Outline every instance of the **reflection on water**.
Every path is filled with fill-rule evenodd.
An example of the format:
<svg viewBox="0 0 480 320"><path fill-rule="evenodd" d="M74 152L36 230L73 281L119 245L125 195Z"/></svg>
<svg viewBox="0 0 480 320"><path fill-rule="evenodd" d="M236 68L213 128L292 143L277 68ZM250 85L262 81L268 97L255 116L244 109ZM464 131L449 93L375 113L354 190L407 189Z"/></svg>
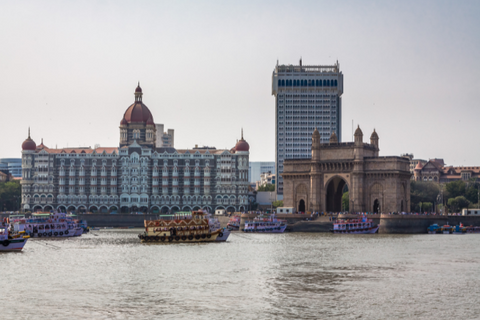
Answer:
<svg viewBox="0 0 480 320"><path fill-rule="evenodd" d="M79 238L52 240L34 239L29 241L22 253L1 254L3 299L1 308L2 318L32 319L45 318L55 319L78 318L105 319L300 319L446 319L455 318L476 319L480 311L478 303L480 296L480 235L346 235L290 233L273 235L232 233L227 243L165 245L167 244L140 244L137 237L139 230L105 230L92 232Z"/></svg>

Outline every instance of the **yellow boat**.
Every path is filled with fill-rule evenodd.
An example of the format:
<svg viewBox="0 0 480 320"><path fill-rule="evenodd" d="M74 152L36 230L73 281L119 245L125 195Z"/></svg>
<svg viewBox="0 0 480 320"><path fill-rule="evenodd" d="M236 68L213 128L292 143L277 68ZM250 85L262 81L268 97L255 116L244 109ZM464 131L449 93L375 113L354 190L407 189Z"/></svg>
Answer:
<svg viewBox="0 0 480 320"><path fill-rule="evenodd" d="M220 229L211 232L207 215L201 211L194 211L191 213L178 215L174 215L169 218L154 220L144 220L145 232L138 235L139 239L143 242L178 243L214 242L215 242L222 230Z"/></svg>

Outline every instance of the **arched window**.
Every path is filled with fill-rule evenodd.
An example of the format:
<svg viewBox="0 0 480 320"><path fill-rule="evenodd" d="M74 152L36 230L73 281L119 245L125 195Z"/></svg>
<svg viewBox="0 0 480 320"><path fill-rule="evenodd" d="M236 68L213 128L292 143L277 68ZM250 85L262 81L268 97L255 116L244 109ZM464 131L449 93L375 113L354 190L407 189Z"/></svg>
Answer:
<svg viewBox="0 0 480 320"><path fill-rule="evenodd" d="M337 87L338 85L338 84L337 80L334 80L334 86Z"/></svg>
<svg viewBox="0 0 480 320"><path fill-rule="evenodd" d="M325 88L326 84L326 80L323 80L323 85Z"/></svg>
<svg viewBox="0 0 480 320"><path fill-rule="evenodd" d="M280 87L282 82L279 78L278 83L279 88Z"/></svg>
<svg viewBox="0 0 480 320"><path fill-rule="evenodd" d="M330 85L330 80L327 80L327 85L325 86L329 87Z"/></svg>

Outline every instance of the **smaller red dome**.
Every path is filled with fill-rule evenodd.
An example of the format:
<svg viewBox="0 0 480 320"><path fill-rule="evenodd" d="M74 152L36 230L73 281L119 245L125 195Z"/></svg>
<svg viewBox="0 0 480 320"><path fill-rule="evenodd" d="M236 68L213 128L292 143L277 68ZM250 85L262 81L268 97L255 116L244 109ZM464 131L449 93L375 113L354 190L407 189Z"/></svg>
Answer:
<svg viewBox="0 0 480 320"><path fill-rule="evenodd" d="M137 93L141 93L142 91L141 87L140 86L138 82L138 85L135 91Z"/></svg>
<svg viewBox="0 0 480 320"><path fill-rule="evenodd" d="M123 117L120 123L120 125L127 125L128 123L126 119L124 118Z"/></svg>
<svg viewBox="0 0 480 320"><path fill-rule="evenodd" d="M29 136L22 144L22 150L35 151L36 149L36 144Z"/></svg>
<svg viewBox="0 0 480 320"><path fill-rule="evenodd" d="M237 152L240 151L249 151L249 145L242 137L242 139L238 141L235 147L235 149Z"/></svg>
<svg viewBox="0 0 480 320"><path fill-rule="evenodd" d="M420 161L419 160L414 170L419 171L422 169L422 166Z"/></svg>
<svg viewBox="0 0 480 320"><path fill-rule="evenodd" d="M146 123L148 125L154 125L154 122L152 117L149 117Z"/></svg>

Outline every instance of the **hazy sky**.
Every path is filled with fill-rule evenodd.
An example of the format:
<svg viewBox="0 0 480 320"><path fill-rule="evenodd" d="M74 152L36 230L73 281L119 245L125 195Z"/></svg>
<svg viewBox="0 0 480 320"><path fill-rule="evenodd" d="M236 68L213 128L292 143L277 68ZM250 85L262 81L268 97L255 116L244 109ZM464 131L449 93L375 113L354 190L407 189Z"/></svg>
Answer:
<svg viewBox="0 0 480 320"><path fill-rule="evenodd" d="M125 110L134 100L133 92L139 80L143 89L143 100L153 114L155 121L175 130L175 148L192 148L195 144L227 148L233 147L243 126L245 139L250 143L250 161L274 161L275 150L274 98L271 94L271 77L277 58L281 64L297 64L301 56L305 65L332 64L338 59L344 78L342 133L344 141L351 141L352 120L362 128L367 142L374 127L380 136L380 155L399 155L408 151L418 158L444 158L448 165L480 165L480 107L480 1L159 1L5 1L0 2L0 94L1 100L0 157L21 157L21 146L30 125L33 139L50 147L83 146L117 146L119 142L119 124Z"/></svg>

